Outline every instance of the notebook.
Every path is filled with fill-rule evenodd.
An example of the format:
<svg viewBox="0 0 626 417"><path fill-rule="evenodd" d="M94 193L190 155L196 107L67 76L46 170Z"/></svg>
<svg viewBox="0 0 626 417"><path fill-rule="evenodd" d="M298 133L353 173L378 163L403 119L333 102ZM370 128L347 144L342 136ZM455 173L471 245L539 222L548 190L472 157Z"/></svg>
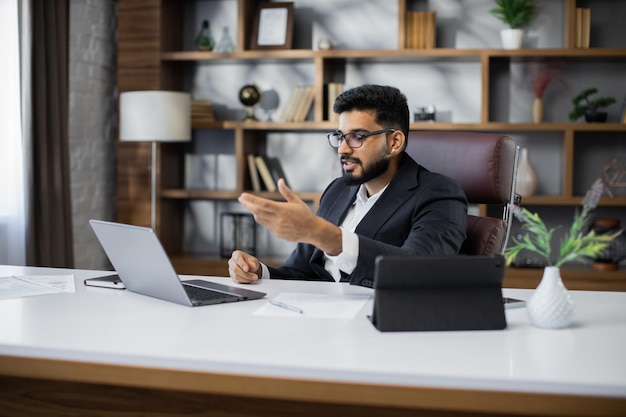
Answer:
<svg viewBox="0 0 626 417"><path fill-rule="evenodd" d="M451 330L493 330L506 328L506 322L502 292L502 283L505 267L505 260L502 255L484 256L379 256L376 260L374 283L374 308L371 321L381 331L428 331Z"/></svg>
<svg viewBox="0 0 626 417"><path fill-rule="evenodd" d="M185 281L181 281L154 231L150 228L96 220L90 220L89 222L105 252L119 276L128 290L133 292L171 302L193 307L199 306L258 299L265 297L265 293L199 279Z"/></svg>

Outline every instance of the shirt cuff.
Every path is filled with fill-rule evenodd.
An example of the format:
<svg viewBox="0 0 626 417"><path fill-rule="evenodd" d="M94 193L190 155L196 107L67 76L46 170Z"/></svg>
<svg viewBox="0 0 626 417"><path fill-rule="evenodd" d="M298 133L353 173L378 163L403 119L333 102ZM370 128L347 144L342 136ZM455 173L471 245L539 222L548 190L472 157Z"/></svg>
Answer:
<svg viewBox="0 0 626 417"><path fill-rule="evenodd" d="M357 234L342 228L342 252L336 256L330 256L326 254L327 257L334 262L335 266L341 271L347 274L351 274L356 267L359 253L359 240Z"/></svg>
<svg viewBox="0 0 626 417"><path fill-rule="evenodd" d="M268 268L264 263L260 263L262 271L260 276L259 279L270 279L270 273Z"/></svg>

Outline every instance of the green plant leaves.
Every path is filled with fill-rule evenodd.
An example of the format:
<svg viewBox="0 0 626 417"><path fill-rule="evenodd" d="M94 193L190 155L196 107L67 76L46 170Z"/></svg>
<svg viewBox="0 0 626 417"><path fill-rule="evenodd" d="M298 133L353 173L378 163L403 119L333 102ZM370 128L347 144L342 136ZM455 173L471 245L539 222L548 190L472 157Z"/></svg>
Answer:
<svg viewBox="0 0 626 417"><path fill-rule="evenodd" d="M537 10L533 0L494 0L498 7L493 8L489 11L499 19L513 29L520 29L528 26L534 17Z"/></svg>
<svg viewBox="0 0 626 417"><path fill-rule="evenodd" d="M599 256L622 231L611 234L598 235L592 230L583 235L582 228L589 223L591 211L596 207L603 193L604 187L602 180L598 179L594 183L583 200L583 208L581 212L577 211L569 231L562 239L558 258L553 265L551 258L551 243L554 232L558 227L548 229L537 213L532 213L527 209L517 206L511 206L511 212L522 224L522 229L527 232L522 239L513 239L514 244L505 250L505 256L507 265L511 264L522 250L527 250L533 252L546 259L549 265L559 267L567 262L580 261Z"/></svg>

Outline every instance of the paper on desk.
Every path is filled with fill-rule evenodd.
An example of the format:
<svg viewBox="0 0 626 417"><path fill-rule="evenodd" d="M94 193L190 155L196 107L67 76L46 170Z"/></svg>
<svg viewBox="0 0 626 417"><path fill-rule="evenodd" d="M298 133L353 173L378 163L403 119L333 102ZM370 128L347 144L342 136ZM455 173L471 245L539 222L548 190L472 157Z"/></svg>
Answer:
<svg viewBox="0 0 626 417"><path fill-rule="evenodd" d="M371 297L368 295L348 295L326 294L296 293L281 293L272 299L295 307L302 309L302 314L269 303L269 301L257 310L255 311L254 315L279 316L304 317L350 319L355 317L365 304Z"/></svg>
<svg viewBox="0 0 626 417"><path fill-rule="evenodd" d="M74 275L48 275L26 276L15 276L0 277L0 299L7 299L59 293L66 292L75 293L74 279Z"/></svg>

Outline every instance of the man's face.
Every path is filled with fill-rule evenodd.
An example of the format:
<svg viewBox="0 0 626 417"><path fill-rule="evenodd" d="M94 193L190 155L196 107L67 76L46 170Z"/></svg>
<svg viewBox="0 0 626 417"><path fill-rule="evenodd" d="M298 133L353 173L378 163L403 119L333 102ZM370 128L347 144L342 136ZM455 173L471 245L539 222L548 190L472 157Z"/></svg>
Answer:
<svg viewBox="0 0 626 417"><path fill-rule="evenodd" d="M386 173L389 167L389 160L387 140L387 134L383 133L366 137L363 141L362 146L357 148L350 148L344 139L338 149L344 181L349 185L359 185L370 181L377 178ZM367 133L384 129L374 121L374 113L354 110L349 112L344 112L340 115L339 130L344 134L351 132L358 133Z"/></svg>

